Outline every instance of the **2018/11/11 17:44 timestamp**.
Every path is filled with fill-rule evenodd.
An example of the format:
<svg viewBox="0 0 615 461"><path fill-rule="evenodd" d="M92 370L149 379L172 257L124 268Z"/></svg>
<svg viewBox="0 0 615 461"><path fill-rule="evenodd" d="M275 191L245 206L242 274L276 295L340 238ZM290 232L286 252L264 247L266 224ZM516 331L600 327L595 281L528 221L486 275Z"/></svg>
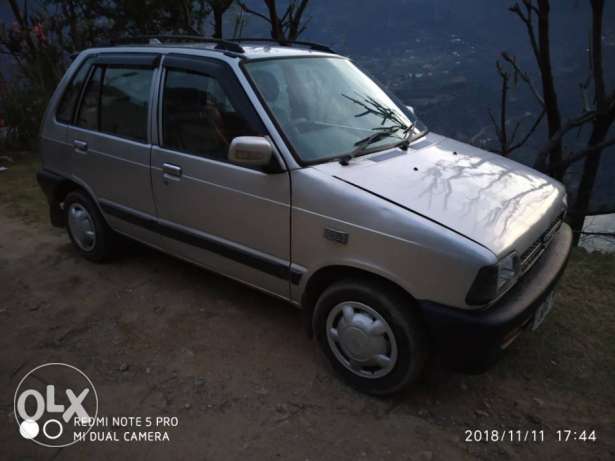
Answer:
<svg viewBox="0 0 615 461"><path fill-rule="evenodd" d="M596 442L598 438L595 430L584 430L562 429L555 430L554 433L546 433L545 430L520 430L476 429L468 429L464 431L466 442L526 442L543 443L549 438L549 434L554 434L556 442L572 442L576 441L583 442Z"/></svg>

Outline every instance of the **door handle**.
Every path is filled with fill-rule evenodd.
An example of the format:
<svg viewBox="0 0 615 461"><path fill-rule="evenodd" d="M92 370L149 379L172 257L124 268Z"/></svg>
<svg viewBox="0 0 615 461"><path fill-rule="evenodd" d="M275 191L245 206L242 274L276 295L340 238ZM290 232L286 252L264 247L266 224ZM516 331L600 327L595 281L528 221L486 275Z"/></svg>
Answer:
<svg viewBox="0 0 615 461"><path fill-rule="evenodd" d="M88 147L88 143L84 141L78 140L73 140L73 147L76 152L83 154L87 153Z"/></svg>
<svg viewBox="0 0 615 461"><path fill-rule="evenodd" d="M182 173L182 169L180 166L168 163L164 163L162 166L162 170L165 175L167 175L175 177L181 177Z"/></svg>

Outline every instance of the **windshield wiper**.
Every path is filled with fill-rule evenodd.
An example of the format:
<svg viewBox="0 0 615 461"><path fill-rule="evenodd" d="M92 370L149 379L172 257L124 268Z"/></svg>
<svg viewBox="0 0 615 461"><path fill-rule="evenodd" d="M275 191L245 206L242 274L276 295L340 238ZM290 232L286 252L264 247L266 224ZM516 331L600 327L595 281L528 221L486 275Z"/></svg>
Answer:
<svg viewBox="0 0 615 461"><path fill-rule="evenodd" d="M412 124L405 128L403 130L404 135L400 142L396 143L394 147L398 147L403 150L408 150L410 142L412 141L413 137L413 130L415 126L413 122Z"/></svg>
<svg viewBox="0 0 615 461"><path fill-rule="evenodd" d="M364 153L368 146L385 138L391 136L391 133L387 131L379 131L369 136L358 141L354 144L355 148L349 153L342 156L339 160L340 164L345 166L349 164L349 161L358 156Z"/></svg>

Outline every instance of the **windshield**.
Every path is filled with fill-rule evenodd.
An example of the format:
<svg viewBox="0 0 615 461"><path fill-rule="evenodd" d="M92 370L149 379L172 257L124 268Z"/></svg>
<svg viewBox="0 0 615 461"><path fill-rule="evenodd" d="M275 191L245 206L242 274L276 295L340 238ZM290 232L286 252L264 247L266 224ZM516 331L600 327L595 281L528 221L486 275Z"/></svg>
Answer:
<svg viewBox="0 0 615 461"><path fill-rule="evenodd" d="M382 89L348 60L339 58L320 57L316 58L286 58L247 62L246 68L262 97L302 161L312 163L328 160L359 152L363 154L398 144L403 140L416 138L426 132L426 127L416 120L412 112L404 106L396 104Z"/></svg>

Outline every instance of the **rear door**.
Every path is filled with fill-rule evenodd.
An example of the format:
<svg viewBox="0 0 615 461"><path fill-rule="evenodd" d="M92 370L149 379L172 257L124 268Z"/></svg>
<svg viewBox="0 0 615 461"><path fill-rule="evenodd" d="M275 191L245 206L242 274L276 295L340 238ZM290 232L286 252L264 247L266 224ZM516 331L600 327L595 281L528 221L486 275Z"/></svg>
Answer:
<svg viewBox="0 0 615 461"><path fill-rule="evenodd" d="M158 74L159 55L153 54L127 54L101 54L94 59L72 125L68 131L68 142L72 149L73 176L95 196L112 227L118 230L151 243L151 239L142 234L142 226L136 226L125 216L134 215L140 216L147 222L156 218L150 178L151 135L150 131L151 103L155 79Z"/></svg>
<svg viewBox="0 0 615 461"><path fill-rule="evenodd" d="M290 179L278 155L269 167L263 169L249 168L229 163L227 156L229 144L236 136L266 136L265 128L230 67L221 60L172 55L164 58L159 101L159 143L152 148L152 180L162 246L172 252L229 276L287 298L291 276L290 261Z"/></svg>
<svg viewBox="0 0 615 461"><path fill-rule="evenodd" d="M72 144L67 143L67 137L69 133L69 127L73 123L75 111L79 101L79 97L92 65L93 57L88 57L77 63L73 63L69 71L78 66L70 76L70 80L65 86L54 114L49 113L43 127L40 140L41 144L40 150L43 155L44 168L66 175L72 175Z"/></svg>

